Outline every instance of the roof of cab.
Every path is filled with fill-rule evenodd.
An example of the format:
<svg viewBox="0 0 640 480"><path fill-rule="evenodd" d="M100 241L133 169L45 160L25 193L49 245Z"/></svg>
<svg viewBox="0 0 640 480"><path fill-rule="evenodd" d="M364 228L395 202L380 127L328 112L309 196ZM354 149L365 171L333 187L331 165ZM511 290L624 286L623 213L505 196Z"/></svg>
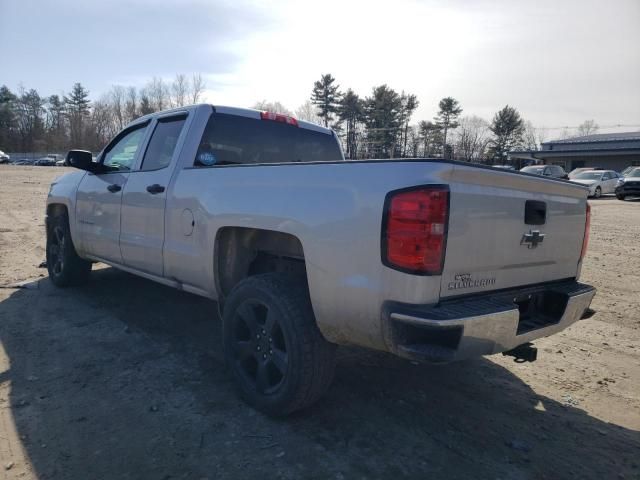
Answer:
<svg viewBox="0 0 640 480"><path fill-rule="evenodd" d="M221 105L205 104L196 104L192 105L165 110L153 113L140 117L132 122L132 124L143 122L156 117L180 113L186 113L201 107L207 107L212 108L216 112L231 115L241 116L260 120L262 111L254 109L234 107ZM314 123L297 119L298 126L307 129L331 135L335 133L330 129Z"/></svg>

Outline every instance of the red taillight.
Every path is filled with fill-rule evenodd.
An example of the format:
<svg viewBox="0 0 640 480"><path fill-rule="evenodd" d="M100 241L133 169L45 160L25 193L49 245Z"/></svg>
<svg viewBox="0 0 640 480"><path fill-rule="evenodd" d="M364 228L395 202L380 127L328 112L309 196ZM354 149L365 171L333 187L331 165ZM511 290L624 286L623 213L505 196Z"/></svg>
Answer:
<svg viewBox="0 0 640 480"><path fill-rule="evenodd" d="M279 122L298 127L298 121L293 117L281 114L270 112L261 112L261 120L269 120Z"/></svg>
<svg viewBox="0 0 640 480"><path fill-rule="evenodd" d="M424 187L414 190L391 193L387 201L386 223L383 227L383 262L389 266L412 273L431 274L437 275L442 273L446 241L449 201L449 190L445 187Z"/></svg>
<svg viewBox="0 0 640 480"><path fill-rule="evenodd" d="M590 230L591 216L591 208L589 203L587 201L586 208L586 216L584 236L583 241L582 248L580 256L581 261L585 256L589 241Z"/></svg>

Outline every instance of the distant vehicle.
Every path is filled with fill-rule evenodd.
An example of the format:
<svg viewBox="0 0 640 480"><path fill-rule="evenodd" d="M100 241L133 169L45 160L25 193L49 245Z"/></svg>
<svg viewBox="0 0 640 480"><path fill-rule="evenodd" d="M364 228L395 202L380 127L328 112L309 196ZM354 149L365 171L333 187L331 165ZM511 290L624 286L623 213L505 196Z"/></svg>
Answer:
<svg viewBox="0 0 640 480"><path fill-rule="evenodd" d="M626 175L618 179L618 181L615 190L616 197L620 200L624 200L628 196L640 196L640 167L636 167L629 171L628 171Z"/></svg>
<svg viewBox="0 0 640 480"><path fill-rule="evenodd" d="M494 168L510 170L515 170L515 167L511 165L490 165Z"/></svg>
<svg viewBox="0 0 640 480"><path fill-rule="evenodd" d="M589 195L598 198L603 194L614 193L620 176L617 172L610 170L601 171L599 170L592 170L588 171L584 171L579 173L570 181L581 184L589 188Z"/></svg>
<svg viewBox="0 0 640 480"><path fill-rule="evenodd" d="M582 167L580 168L576 168L571 171L568 175L570 180L576 176L576 175L582 172L586 171L601 170L605 170L604 168L600 167Z"/></svg>
<svg viewBox="0 0 640 480"><path fill-rule="evenodd" d="M636 168L640 168L640 166L629 166L622 170L620 173L623 177L630 173L632 171L636 169Z"/></svg>
<svg viewBox="0 0 640 480"><path fill-rule="evenodd" d="M33 162L33 165L38 166L55 166L56 164L56 160L52 158L48 157L41 157Z"/></svg>
<svg viewBox="0 0 640 480"><path fill-rule="evenodd" d="M60 160L56 161L55 164L57 166L67 166L65 158Z"/></svg>
<svg viewBox="0 0 640 480"><path fill-rule="evenodd" d="M7 163L11 162L10 161L10 156L5 153L2 151L0 151L0 164Z"/></svg>
<svg viewBox="0 0 640 480"><path fill-rule="evenodd" d="M530 166L522 168L520 171L526 173L548 177L555 178L564 179L568 179L569 177L565 171L561 166L555 165L538 165L536 166Z"/></svg>

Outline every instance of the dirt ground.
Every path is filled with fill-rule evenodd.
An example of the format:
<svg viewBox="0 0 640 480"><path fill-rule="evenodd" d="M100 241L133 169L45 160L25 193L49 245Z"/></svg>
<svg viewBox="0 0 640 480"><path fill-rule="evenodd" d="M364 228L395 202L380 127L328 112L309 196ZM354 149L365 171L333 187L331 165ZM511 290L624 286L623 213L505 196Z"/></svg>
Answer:
<svg viewBox="0 0 640 480"><path fill-rule="evenodd" d="M517 364L507 357L495 356L444 366L420 366L383 354L344 348L340 352L335 381L327 396L316 407L284 420L272 420L239 402L222 362L219 321L212 302L104 267L94 271L91 282L84 287L64 290L53 288L39 264L44 260L44 205L49 183L65 168L0 166L0 287L35 278L28 289L0 288L0 478L39 479L202 479L277 478L292 479L437 478L548 479L569 478L640 478L640 201L594 200L591 244L581 279L599 288L593 306L599 313L556 336L538 341L539 360L531 364Z"/></svg>

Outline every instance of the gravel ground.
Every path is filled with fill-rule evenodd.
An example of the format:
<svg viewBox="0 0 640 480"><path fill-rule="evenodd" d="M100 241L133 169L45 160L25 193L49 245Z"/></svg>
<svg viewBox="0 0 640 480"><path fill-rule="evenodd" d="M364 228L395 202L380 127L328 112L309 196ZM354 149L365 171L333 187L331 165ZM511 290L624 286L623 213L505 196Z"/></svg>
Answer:
<svg viewBox="0 0 640 480"><path fill-rule="evenodd" d="M341 348L335 382L326 397L315 407L285 420L273 420L253 411L238 400L222 362L216 307L212 302L105 267L95 269L91 283L78 289L55 289L38 266L44 259L44 203L50 181L67 169L1 166L0 171L0 364L0 478L41 479L210 479L267 478L500 478L504 479L577 478L640 478L640 201L594 200L591 244L581 279L599 288L593 306L599 313L553 337L537 341L539 360L532 364L516 364L507 357L495 356L443 366L418 366L385 354ZM13 283L26 280L30 288L6 288Z"/></svg>

